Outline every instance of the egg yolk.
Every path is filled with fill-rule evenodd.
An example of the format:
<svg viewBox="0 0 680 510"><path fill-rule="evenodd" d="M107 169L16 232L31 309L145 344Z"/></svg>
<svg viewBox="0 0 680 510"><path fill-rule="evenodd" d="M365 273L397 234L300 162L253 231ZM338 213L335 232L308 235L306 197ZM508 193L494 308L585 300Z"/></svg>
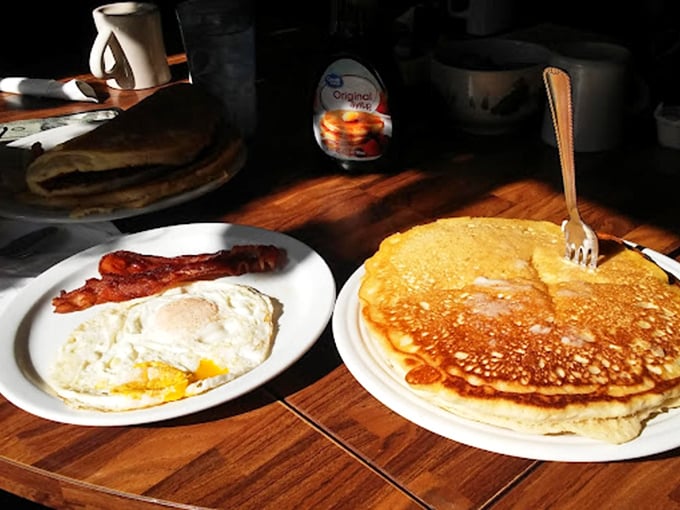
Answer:
<svg viewBox="0 0 680 510"><path fill-rule="evenodd" d="M184 396L186 388L189 383L189 374L174 367L161 362L153 361L137 364L140 374L139 379L127 382L113 389L114 393L123 393L128 395L140 397L145 393L163 391L165 401L176 400Z"/></svg>
<svg viewBox="0 0 680 510"><path fill-rule="evenodd" d="M199 364L198 368L194 373L195 379L198 380L204 379L228 373L228 368L223 368L214 363L212 360L202 359Z"/></svg>
<svg viewBox="0 0 680 510"><path fill-rule="evenodd" d="M210 360L202 359L195 373L189 373L162 362L154 361L140 363L136 365L140 372L140 378L118 386L111 391L115 393L121 393L132 396L140 397L146 393L162 392L165 401L179 400L185 396L187 386L194 381L208 378L228 373L228 369L219 366Z"/></svg>

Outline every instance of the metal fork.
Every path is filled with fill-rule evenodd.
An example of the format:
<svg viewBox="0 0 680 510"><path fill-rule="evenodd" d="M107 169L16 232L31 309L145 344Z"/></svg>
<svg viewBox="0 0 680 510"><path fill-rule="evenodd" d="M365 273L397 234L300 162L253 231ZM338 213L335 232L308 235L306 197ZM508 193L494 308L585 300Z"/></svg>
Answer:
<svg viewBox="0 0 680 510"><path fill-rule="evenodd" d="M597 265L599 248L597 236L593 229L582 220L578 212L575 181L575 170L573 140L573 126L571 84L569 75L563 70L553 67L546 67L543 72L543 77L545 84L558 146L566 204L569 216L562 224L562 228L565 238L565 258L582 266L593 268Z"/></svg>

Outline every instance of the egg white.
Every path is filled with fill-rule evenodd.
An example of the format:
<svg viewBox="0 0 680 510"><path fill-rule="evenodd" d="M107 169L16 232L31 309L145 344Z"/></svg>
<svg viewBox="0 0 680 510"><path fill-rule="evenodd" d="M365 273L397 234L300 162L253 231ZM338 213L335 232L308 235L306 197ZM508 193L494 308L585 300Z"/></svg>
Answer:
<svg viewBox="0 0 680 510"><path fill-rule="evenodd" d="M260 365L270 354L274 338L273 302L271 298L252 287L219 280L190 282L151 296L105 305L94 316L77 326L59 350L47 382L62 399L70 406L108 411L122 411L147 407L200 394L234 379Z"/></svg>

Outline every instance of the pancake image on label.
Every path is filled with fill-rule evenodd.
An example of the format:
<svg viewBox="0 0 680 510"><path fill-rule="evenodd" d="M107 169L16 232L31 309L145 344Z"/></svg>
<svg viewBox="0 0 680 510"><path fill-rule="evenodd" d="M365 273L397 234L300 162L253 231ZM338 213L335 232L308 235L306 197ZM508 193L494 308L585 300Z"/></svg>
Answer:
<svg viewBox="0 0 680 510"><path fill-rule="evenodd" d="M367 260L359 291L361 315L374 351L404 384L405 389L461 417L522 432L538 434L574 434L617 444L637 438L649 418L680 404L680 288L674 279L639 252L627 248L615 237L601 235L598 268L588 270L564 259L564 238L559 226L549 222L513 219L460 217L441 219L385 238L376 253Z"/></svg>
<svg viewBox="0 0 680 510"><path fill-rule="evenodd" d="M79 325L60 348L47 382L66 403L74 407L110 411L122 411L153 406L197 395L228 382L254 369L269 357L275 336L274 309L272 298L249 286L216 280L182 284L160 293L123 302L102 305L95 315Z"/></svg>
<svg viewBox="0 0 680 510"><path fill-rule="evenodd" d="M378 115L373 113L353 110L333 110L324 113L320 120L319 126L320 136L323 142L328 149L338 154L355 157L371 157L379 155L385 143L385 121Z"/></svg>

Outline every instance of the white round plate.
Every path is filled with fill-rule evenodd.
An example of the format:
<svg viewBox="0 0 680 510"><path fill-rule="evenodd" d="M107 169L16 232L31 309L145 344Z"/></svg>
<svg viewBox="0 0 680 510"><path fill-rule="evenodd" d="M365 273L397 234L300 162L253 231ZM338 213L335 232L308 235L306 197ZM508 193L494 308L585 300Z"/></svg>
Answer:
<svg viewBox="0 0 680 510"><path fill-rule="evenodd" d="M660 414L648 422L639 437L627 443L616 445L574 435L532 435L479 423L459 417L421 398L409 390L375 350L361 317L358 293L364 270L363 265L349 278L338 295L332 321L332 327L337 349L350 372L365 389L386 406L408 420L430 431L463 444L498 453L536 460L579 462L612 461L642 457L670 450L680 446L680 407ZM644 253L667 271L680 278L680 263L649 249L643 249Z"/></svg>
<svg viewBox="0 0 680 510"><path fill-rule="evenodd" d="M0 357L3 361L3 369L0 373L0 392L8 401L30 413L53 421L81 425L105 426L138 424L169 419L204 410L236 398L258 387L276 376L296 361L314 344L329 322L336 298L335 280L327 264L314 250L301 242L284 234L248 226L220 223L196 223L160 228L120 237L81 252L53 266L22 289L13 302L0 317ZM146 254L169 256L215 252L238 244L262 244L279 246L287 251L287 265L279 271L225 277L236 282L251 285L280 302L282 309L271 355L259 366L232 381L203 394L145 409L120 412L103 412L75 409L68 406L52 393L45 383L45 378L61 344L76 326L96 313L96 307L68 314L54 314L51 299L63 289L70 290L82 286L87 278L98 277L97 265L102 255L115 250L124 249Z"/></svg>

